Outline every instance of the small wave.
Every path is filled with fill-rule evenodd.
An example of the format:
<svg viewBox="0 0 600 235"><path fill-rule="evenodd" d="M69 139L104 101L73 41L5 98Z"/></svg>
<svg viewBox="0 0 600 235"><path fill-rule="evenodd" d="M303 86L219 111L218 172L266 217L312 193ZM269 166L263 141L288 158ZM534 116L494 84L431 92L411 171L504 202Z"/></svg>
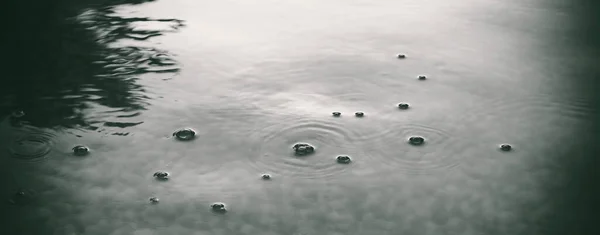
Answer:
<svg viewBox="0 0 600 235"><path fill-rule="evenodd" d="M455 134L441 129L425 125L396 123L397 124L391 124L383 129L369 136L363 143L364 148L368 150L368 156L379 165L392 170L402 172L408 174L427 174L439 171L444 171L460 165L461 153L467 146L469 142L466 138L461 138ZM424 144L416 146L410 144L408 139L412 136L420 136L424 138Z"/></svg>
<svg viewBox="0 0 600 235"><path fill-rule="evenodd" d="M261 140L258 153L248 159L253 167L257 168L262 172L268 172L279 175L302 178L331 178L353 168L353 164L345 165L338 164L336 161L336 155L362 156L362 152L358 146L353 144L355 139L359 139L360 134L351 128L344 128L341 124L326 120L294 118L277 124L266 127L255 132L253 137ZM294 144L299 142L307 143L315 147L315 153L305 156L296 156L292 148Z"/></svg>
<svg viewBox="0 0 600 235"><path fill-rule="evenodd" d="M17 130L22 131L15 140L11 142L8 148L12 156L17 159L27 161L39 161L44 159L52 150L55 143L55 135L49 132L39 129L31 127L24 127Z"/></svg>

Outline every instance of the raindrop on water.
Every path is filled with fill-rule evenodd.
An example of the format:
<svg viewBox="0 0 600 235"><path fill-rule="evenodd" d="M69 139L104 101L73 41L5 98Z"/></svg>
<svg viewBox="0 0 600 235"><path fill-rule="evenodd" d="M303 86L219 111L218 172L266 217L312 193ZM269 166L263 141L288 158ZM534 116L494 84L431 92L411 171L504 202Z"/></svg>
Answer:
<svg viewBox="0 0 600 235"><path fill-rule="evenodd" d="M193 129L189 128L185 128L185 129L178 130L173 133L173 136L180 140L191 140L195 138L196 133Z"/></svg>
<svg viewBox="0 0 600 235"><path fill-rule="evenodd" d="M89 152L89 148L85 146L79 145L72 148L73 152L76 156L84 156L88 154Z"/></svg>
<svg viewBox="0 0 600 235"><path fill-rule="evenodd" d="M409 104L407 103L399 103L398 106L399 109L403 109L404 110L409 108Z"/></svg>
<svg viewBox="0 0 600 235"><path fill-rule="evenodd" d="M315 149L314 147L306 143L297 143L292 147L294 150L296 155L300 155L301 156L310 154L314 153Z"/></svg>
<svg viewBox="0 0 600 235"><path fill-rule="evenodd" d="M347 164L351 162L351 158L349 156L345 155L340 155L336 157L336 161L339 163L343 164Z"/></svg>
<svg viewBox="0 0 600 235"><path fill-rule="evenodd" d="M219 213L223 213L227 212L227 210L225 204L220 202L216 202L218 203L213 203L211 206L212 211L215 212Z"/></svg>
<svg viewBox="0 0 600 235"><path fill-rule="evenodd" d="M420 145L424 144L425 140L423 137L419 136L414 136L409 138L409 143L413 145Z"/></svg>
<svg viewBox="0 0 600 235"><path fill-rule="evenodd" d="M271 175L267 174L262 174L261 178L264 180L270 180L271 179Z"/></svg>
<svg viewBox="0 0 600 235"><path fill-rule="evenodd" d="M510 151L512 150L512 146L508 144L501 144L500 147L501 150L504 151Z"/></svg>
<svg viewBox="0 0 600 235"><path fill-rule="evenodd" d="M153 174L153 175L156 179L161 180L168 180L169 176L169 173L164 171L158 171Z"/></svg>
<svg viewBox="0 0 600 235"><path fill-rule="evenodd" d="M150 203L155 204L159 203L160 200L156 197L150 197L149 200Z"/></svg>

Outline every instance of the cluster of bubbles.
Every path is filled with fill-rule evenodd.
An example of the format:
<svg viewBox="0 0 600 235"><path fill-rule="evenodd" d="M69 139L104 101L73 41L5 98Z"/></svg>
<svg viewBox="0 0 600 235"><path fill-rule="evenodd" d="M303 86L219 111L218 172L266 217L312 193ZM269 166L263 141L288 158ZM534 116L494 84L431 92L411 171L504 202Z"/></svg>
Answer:
<svg viewBox="0 0 600 235"><path fill-rule="evenodd" d="M312 154L316 151L314 146L307 143L296 143L292 148L296 156L304 156ZM197 133L191 128L185 128L174 131L173 135L177 140L184 141L189 141L195 139ZM14 204L21 204L29 198L30 193L20 189L13 197L10 202ZM77 145L72 148L73 154L76 156L85 156L89 154L90 150L87 146L81 145ZM213 212L222 213L228 212L225 204L221 202L215 202L209 206ZM419 146L425 144L425 138L421 136L412 136L408 138L408 143L415 146ZM156 180L163 181L167 181L170 175L169 172L163 171L158 171L153 174L153 176ZM352 162L351 157L346 155L338 155L335 159L337 163L344 164L348 164ZM26 115L24 112L20 110L12 112L11 116L15 119L18 119ZM499 149L506 152L512 150L512 145L504 143L506 144L500 144ZM407 103L400 103L396 106L401 110L407 110L411 106ZM160 200L156 197L151 197L148 199L151 204L158 204ZM269 174L262 174L260 179L267 180L271 180L272 176ZM364 117L366 113L359 111L354 114L358 118ZM342 113L337 111L331 113L335 117L341 117ZM408 57L404 54L398 54L397 59L405 59ZM420 75L416 78L419 80L426 80L428 76Z"/></svg>

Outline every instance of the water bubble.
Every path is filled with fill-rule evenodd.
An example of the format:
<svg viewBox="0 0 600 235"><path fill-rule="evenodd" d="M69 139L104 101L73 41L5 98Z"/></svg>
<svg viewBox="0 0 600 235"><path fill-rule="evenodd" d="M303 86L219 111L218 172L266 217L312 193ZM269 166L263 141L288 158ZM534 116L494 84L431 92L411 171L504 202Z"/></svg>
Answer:
<svg viewBox="0 0 600 235"><path fill-rule="evenodd" d="M351 158L349 156L345 155L340 155L336 157L336 161L339 163L343 164L347 164L351 162Z"/></svg>
<svg viewBox="0 0 600 235"><path fill-rule="evenodd" d="M173 133L173 136L180 140L191 140L195 138L196 133L193 129L189 128L185 128L185 129L178 130Z"/></svg>
<svg viewBox="0 0 600 235"><path fill-rule="evenodd" d="M159 203L160 200L156 197L150 197L149 200L150 203L155 204Z"/></svg>
<svg viewBox="0 0 600 235"><path fill-rule="evenodd" d="M364 115L364 113L362 112L356 112L355 115L357 117L363 117Z"/></svg>
<svg viewBox="0 0 600 235"><path fill-rule="evenodd" d="M271 179L271 175L267 174L262 174L261 178L264 180L270 180Z"/></svg>
<svg viewBox="0 0 600 235"><path fill-rule="evenodd" d="M315 149L314 147L306 143L297 143L292 147L294 150L296 155L302 156L314 153Z"/></svg>
<svg viewBox="0 0 600 235"><path fill-rule="evenodd" d="M169 173L164 171L158 171L153 174L153 175L156 179L161 180L168 180L169 176Z"/></svg>
<svg viewBox="0 0 600 235"><path fill-rule="evenodd" d="M426 80L427 78L427 76L423 75L419 75L418 78L420 80Z"/></svg>
<svg viewBox="0 0 600 235"><path fill-rule="evenodd" d="M397 54L397 58L399 59L403 59L407 57L406 56L405 54Z"/></svg>
<svg viewBox="0 0 600 235"><path fill-rule="evenodd" d="M409 108L409 104L405 103L399 103L398 106L399 109L403 109L404 110Z"/></svg>
<svg viewBox="0 0 600 235"><path fill-rule="evenodd" d="M424 144L425 140L423 137L419 136L413 136L409 138L409 143L413 145L420 145Z"/></svg>
<svg viewBox="0 0 600 235"><path fill-rule="evenodd" d="M17 111L13 111L11 114L12 117L17 118L23 117L25 114L25 112L21 110L15 110Z"/></svg>
<svg viewBox="0 0 600 235"><path fill-rule="evenodd" d="M500 146L500 150L505 151L510 151L512 150L512 146L508 144L501 144Z"/></svg>
<svg viewBox="0 0 600 235"><path fill-rule="evenodd" d="M341 116L341 112L334 112L331 114L335 117L337 117Z"/></svg>
<svg viewBox="0 0 600 235"><path fill-rule="evenodd" d="M76 146L72 148L73 152L76 156L84 156L88 154L89 152L89 148L85 146L79 145Z"/></svg>
<svg viewBox="0 0 600 235"><path fill-rule="evenodd" d="M218 202L217 203L213 203L211 206L212 211L215 212L219 213L223 213L227 212L226 205L224 203Z"/></svg>

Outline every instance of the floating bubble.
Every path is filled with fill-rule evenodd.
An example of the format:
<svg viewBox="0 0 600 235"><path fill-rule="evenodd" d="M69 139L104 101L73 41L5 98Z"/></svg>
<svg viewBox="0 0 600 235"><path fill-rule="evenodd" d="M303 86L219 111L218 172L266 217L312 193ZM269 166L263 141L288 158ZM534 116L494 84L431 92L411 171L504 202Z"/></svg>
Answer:
<svg viewBox="0 0 600 235"><path fill-rule="evenodd" d="M156 197L150 197L149 200L150 203L155 204L159 203L160 200Z"/></svg>
<svg viewBox="0 0 600 235"><path fill-rule="evenodd" d="M399 103L398 106L399 109L403 109L404 110L409 108L409 104L407 103Z"/></svg>
<svg viewBox="0 0 600 235"><path fill-rule="evenodd" d="M161 180L168 180L169 176L169 173L164 171L158 171L153 174L153 175L156 179Z"/></svg>
<svg viewBox="0 0 600 235"><path fill-rule="evenodd" d="M343 164L347 164L351 162L351 158L349 156L345 155L340 155L336 157L336 161L339 163Z"/></svg>
<svg viewBox="0 0 600 235"><path fill-rule="evenodd" d="M262 174L261 178L264 180L270 180L271 179L271 175L267 174Z"/></svg>
<svg viewBox="0 0 600 235"><path fill-rule="evenodd" d="M211 206L212 211L215 212L219 213L223 213L227 212L226 205L224 203L218 202L217 203L213 203Z"/></svg>
<svg viewBox="0 0 600 235"><path fill-rule="evenodd" d="M172 134L177 138L177 139L186 141L187 140L191 140L195 138L196 133L193 129L189 128L185 128L185 129L178 130Z"/></svg>
<svg viewBox="0 0 600 235"><path fill-rule="evenodd" d="M294 150L296 155L302 156L314 153L315 149L314 147L306 143L297 143L292 147Z"/></svg>
<svg viewBox="0 0 600 235"><path fill-rule="evenodd" d="M89 148L85 146L81 145L78 145L72 148L73 153L77 156L84 156L88 154L89 152Z"/></svg>
<svg viewBox="0 0 600 235"><path fill-rule="evenodd" d="M413 145L420 145L424 144L425 140L423 137L419 136L413 136L409 138L409 143Z"/></svg>
<svg viewBox="0 0 600 235"><path fill-rule="evenodd" d="M501 144L500 146L500 150L505 151L510 151L512 150L512 146L508 144Z"/></svg>

